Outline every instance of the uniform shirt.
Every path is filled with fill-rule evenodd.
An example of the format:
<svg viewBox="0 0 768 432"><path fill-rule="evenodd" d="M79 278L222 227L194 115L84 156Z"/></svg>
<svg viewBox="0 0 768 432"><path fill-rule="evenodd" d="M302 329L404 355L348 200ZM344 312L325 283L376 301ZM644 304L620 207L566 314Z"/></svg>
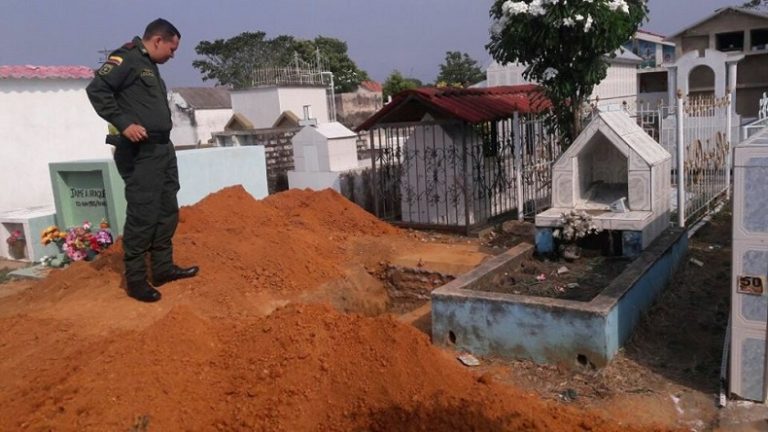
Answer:
<svg viewBox="0 0 768 432"><path fill-rule="evenodd" d="M172 124L165 83L161 79L157 65L151 60L141 38L135 37L132 41L110 54L107 60L98 70L86 90L91 103L98 115L116 127L122 132L132 123L140 124L150 133L171 131Z"/></svg>

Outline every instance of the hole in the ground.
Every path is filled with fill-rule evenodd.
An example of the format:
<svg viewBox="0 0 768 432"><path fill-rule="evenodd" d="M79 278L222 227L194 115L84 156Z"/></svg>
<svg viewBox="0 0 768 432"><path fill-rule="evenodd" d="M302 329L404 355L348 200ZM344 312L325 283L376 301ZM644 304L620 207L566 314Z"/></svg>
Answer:
<svg viewBox="0 0 768 432"><path fill-rule="evenodd" d="M379 272L377 276L385 283L390 300L389 312L399 314L406 313L417 309L429 301L432 290L454 279L453 275L437 273L423 269L402 267L386 265Z"/></svg>
<svg viewBox="0 0 768 432"><path fill-rule="evenodd" d="M582 354L578 354L577 357L577 362L582 366L588 366L590 363L587 357L588 356L586 356Z"/></svg>
<svg viewBox="0 0 768 432"><path fill-rule="evenodd" d="M456 344L456 336L454 332L450 330L448 334L450 343L454 345Z"/></svg>

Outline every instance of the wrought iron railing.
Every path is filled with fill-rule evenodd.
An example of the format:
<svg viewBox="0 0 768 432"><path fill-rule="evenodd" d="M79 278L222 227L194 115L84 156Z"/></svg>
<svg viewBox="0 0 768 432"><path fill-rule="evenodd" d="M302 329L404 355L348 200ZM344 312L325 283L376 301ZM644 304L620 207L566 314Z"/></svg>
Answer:
<svg viewBox="0 0 768 432"><path fill-rule="evenodd" d="M551 200L551 164L559 154L559 148L554 137L550 137L541 121L535 118L517 115L503 120L473 124L456 121L434 121L383 125L370 131L372 158L375 210L378 217L410 226L447 228L468 231L474 227L481 226L501 216L517 214L519 218L532 217L539 211L548 207Z"/></svg>

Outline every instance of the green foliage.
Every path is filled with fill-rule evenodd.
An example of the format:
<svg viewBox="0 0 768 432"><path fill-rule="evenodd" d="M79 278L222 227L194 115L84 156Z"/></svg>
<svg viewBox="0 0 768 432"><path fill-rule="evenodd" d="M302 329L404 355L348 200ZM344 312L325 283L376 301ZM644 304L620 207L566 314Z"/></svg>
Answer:
<svg viewBox="0 0 768 432"><path fill-rule="evenodd" d="M393 96L401 91L409 89L417 88L422 86L422 82L418 79L405 77L398 70L394 70L387 78L383 84L383 94L384 100L387 100L389 96Z"/></svg>
<svg viewBox="0 0 768 432"><path fill-rule="evenodd" d="M334 38L319 36L312 40L306 40L298 41L293 47L303 60L310 63L315 63L318 50L320 55L322 65L326 69L333 72L335 91L341 93L354 91L361 82L369 79L368 73L358 68L356 64L350 58L347 53L348 48L346 42Z"/></svg>
<svg viewBox="0 0 768 432"><path fill-rule="evenodd" d="M193 61L193 66L203 74L203 81L214 80L219 84L236 88L246 88L251 85L253 72L262 68L289 67L296 54L303 61L316 66L318 59L318 51L323 70L333 72L334 78L335 92L353 91L361 81L369 79L367 73L359 68L348 56L346 43L334 38L319 36L312 40L302 40L286 35L280 35L272 39L266 38L266 33L260 32L245 32L228 39L219 39L212 41L201 41L195 48L196 53L204 58Z"/></svg>
<svg viewBox="0 0 768 432"><path fill-rule="evenodd" d="M645 0L524 0L520 1L496 0L490 11L490 15L495 22L487 48L495 60L501 64L516 62L526 65L524 76L527 80L539 82L554 106L548 119L550 126L558 130L565 146L569 145L581 130L580 111L596 87L606 76L608 64L605 55L611 55L634 35L638 27L646 18L648 10Z"/></svg>
<svg viewBox="0 0 768 432"><path fill-rule="evenodd" d="M484 80L485 74L478 64L478 62L470 57L467 53L463 53L456 51L447 51L444 63L440 65L440 72L436 80L437 83L444 83L448 86L466 87Z"/></svg>

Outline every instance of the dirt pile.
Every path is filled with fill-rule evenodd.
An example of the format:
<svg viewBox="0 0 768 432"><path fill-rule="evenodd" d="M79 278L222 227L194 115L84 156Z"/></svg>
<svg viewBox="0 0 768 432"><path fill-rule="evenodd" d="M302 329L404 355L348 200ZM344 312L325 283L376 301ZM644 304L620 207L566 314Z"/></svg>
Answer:
<svg viewBox="0 0 768 432"><path fill-rule="evenodd" d="M176 241L179 264L200 263L202 273L196 278L163 286L164 301L149 306L131 300L120 290L122 265L118 246L93 263L78 263L23 292L0 301L0 430L122 430L405 431L414 430L537 431L632 431L630 427L615 424L594 415L548 404L484 377L478 378L457 363L452 354L432 347L426 336L388 316L372 318L340 313L327 306L294 304L271 311L280 304L301 302L305 292L347 274L350 265L383 259L393 245L408 249L404 234L352 205L334 192L289 191L256 202L240 188L228 188L183 211Z"/></svg>
<svg viewBox="0 0 768 432"><path fill-rule="evenodd" d="M425 335L388 317L368 318L352 314L341 314L325 306L291 305L265 317L234 321L204 319L187 306L175 306L162 318L141 331L115 334L57 360L63 366L59 374L43 373L24 389L1 397L2 430L127 430L146 424L149 430L390 431L428 430L475 431L632 431L596 416L541 401L467 372L447 353L432 347Z"/></svg>

